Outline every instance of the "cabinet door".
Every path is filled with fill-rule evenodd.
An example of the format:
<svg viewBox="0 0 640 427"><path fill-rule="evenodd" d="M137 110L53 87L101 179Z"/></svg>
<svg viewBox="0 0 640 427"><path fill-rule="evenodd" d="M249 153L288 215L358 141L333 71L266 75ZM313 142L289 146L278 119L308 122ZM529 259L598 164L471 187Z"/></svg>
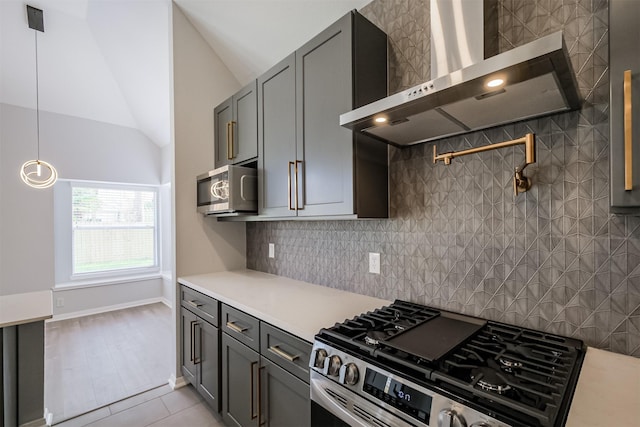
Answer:
<svg viewBox="0 0 640 427"><path fill-rule="evenodd" d="M290 190L295 184L292 175L294 168L288 163L296 160L295 60L295 54L292 54L258 79L258 114L259 174L259 214L278 217L289 216L295 216L297 212L293 208L294 197Z"/></svg>
<svg viewBox="0 0 640 427"><path fill-rule="evenodd" d="M196 316L188 310L181 308L180 313L182 337L181 342L181 359L182 373L186 381L191 383L196 387L196 377L197 371L195 363L195 341L194 337L197 320Z"/></svg>
<svg viewBox="0 0 640 427"><path fill-rule="evenodd" d="M258 353L222 332L222 380L223 389L222 393L223 419L227 425L246 426L257 424L258 411L257 392L258 394L257 379L260 359Z"/></svg>
<svg viewBox="0 0 640 427"><path fill-rule="evenodd" d="M610 105L611 204L614 211L626 212L623 208L635 208L630 212L637 212L640 207L640 144L640 85L640 56L638 52L638 42L640 38L640 4L635 0L611 0L609 7L610 18L609 35L610 57L610 88L611 92ZM625 73L628 69L630 73L628 84L630 93L625 96ZM631 128L629 134L625 136L625 130L628 124ZM630 182L625 182L628 175Z"/></svg>
<svg viewBox="0 0 640 427"><path fill-rule="evenodd" d="M196 388L206 401L214 410L219 411L220 405L219 392L220 388L219 373L219 330L202 319L198 319L197 334L197 355L196 360L198 367L197 385Z"/></svg>
<svg viewBox="0 0 640 427"><path fill-rule="evenodd" d="M214 109L214 137L215 165L216 169L231 163L232 155L231 127L233 120L233 106L232 99L231 97Z"/></svg>
<svg viewBox="0 0 640 427"><path fill-rule="evenodd" d="M310 414L310 386L262 356L261 361L262 366L260 376L260 405L261 421L266 421L266 425L273 427L300 427L309 426L311 421Z"/></svg>
<svg viewBox="0 0 640 427"><path fill-rule="evenodd" d="M240 163L257 157L258 152L257 131L257 96L256 98L257 85L255 80L237 93L232 97L233 109L233 118L231 127L232 137L231 152L229 156L232 164Z"/></svg>
<svg viewBox="0 0 640 427"><path fill-rule="evenodd" d="M351 131L339 125L339 115L349 111L353 108L352 65L352 14L349 13L318 35L296 52L297 142L298 146L297 153L298 159L303 161L298 178L305 188L298 216L312 216L350 214L354 214L353 197L353 137Z"/></svg>

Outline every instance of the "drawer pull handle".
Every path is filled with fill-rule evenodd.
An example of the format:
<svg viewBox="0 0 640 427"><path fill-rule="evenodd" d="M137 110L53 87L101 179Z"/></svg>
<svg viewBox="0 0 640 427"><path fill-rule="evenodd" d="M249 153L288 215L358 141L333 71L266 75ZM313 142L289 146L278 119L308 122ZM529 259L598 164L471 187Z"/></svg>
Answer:
<svg viewBox="0 0 640 427"><path fill-rule="evenodd" d="M233 322L229 322L231 321L227 322L226 321L226 326L234 331L238 333L242 333L248 330L248 328L238 326Z"/></svg>
<svg viewBox="0 0 640 427"><path fill-rule="evenodd" d="M204 304L199 302L195 300L187 300L186 303L195 308L198 308L204 305Z"/></svg>
<svg viewBox="0 0 640 427"><path fill-rule="evenodd" d="M291 362L293 362L299 358L299 355L292 355L282 350L277 345L275 346L271 346L267 349L271 352Z"/></svg>
<svg viewBox="0 0 640 427"><path fill-rule="evenodd" d="M633 189L633 185L632 168L633 166L632 147L632 75L631 70L626 70L624 73L624 81L623 86L624 94L623 98L624 102L624 159L625 191L629 191Z"/></svg>

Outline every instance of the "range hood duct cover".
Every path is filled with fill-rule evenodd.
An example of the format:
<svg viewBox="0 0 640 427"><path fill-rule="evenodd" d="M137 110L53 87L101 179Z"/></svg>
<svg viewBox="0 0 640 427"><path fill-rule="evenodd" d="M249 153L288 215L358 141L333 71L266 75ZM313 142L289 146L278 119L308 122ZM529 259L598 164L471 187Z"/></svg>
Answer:
<svg viewBox="0 0 640 427"><path fill-rule="evenodd" d="M581 102L567 49L560 31L498 55L486 57L494 52L497 45L497 17L494 0L479 2L475 0L431 0L432 54L431 80L341 115L340 124L345 127L362 132L389 144L402 147L541 116L579 108ZM491 89L485 84L496 78L504 79L504 85ZM452 72L447 71L456 66L464 67ZM384 119L382 124L375 119Z"/></svg>

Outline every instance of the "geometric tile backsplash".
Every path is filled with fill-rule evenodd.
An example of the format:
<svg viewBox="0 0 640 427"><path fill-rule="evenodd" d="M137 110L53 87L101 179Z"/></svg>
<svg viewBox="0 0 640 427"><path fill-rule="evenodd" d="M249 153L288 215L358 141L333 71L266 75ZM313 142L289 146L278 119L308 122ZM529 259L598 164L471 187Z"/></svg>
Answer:
<svg viewBox="0 0 640 427"><path fill-rule="evenodd" d="M592 346L640 357L640 217L616 215L609 213L609 139L608 2L604 0L545 0L541 1L503 0L499 2L499 43L501 52L562 29L584 103L580 110L436 141L439 152L463 149L523 136L530 131L536 135L538 161L526 169L534 187L514 198L510 171L525 158L522 147L486 152L454 160L450 166L431 163L432 143L400 149L390 148L390 219L350 221L287 221L247 223L247 267L326 286L389 299L399 298L455 311L579 338ZM392 93L429 79L429 0L375 0L360 12L390 35L390 88ZM381 275L368 274L368 252L381 252ZM267 258L269 241L276 244L276 259Z"/></svg>

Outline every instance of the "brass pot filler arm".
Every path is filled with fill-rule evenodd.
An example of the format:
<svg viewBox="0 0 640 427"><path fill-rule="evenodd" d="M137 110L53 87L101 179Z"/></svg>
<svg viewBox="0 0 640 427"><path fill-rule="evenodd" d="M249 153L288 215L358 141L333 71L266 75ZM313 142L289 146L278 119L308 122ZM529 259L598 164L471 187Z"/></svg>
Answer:
<svg viewBox="0 0 640 427"><path fill-rule="evenodd" d="M520 166L515 168L513 183L514 195L525 192L531 188L531 180L523 175L523 170L530 164L535 163L535 141L534 134L528 133L523 137L512 140L454 152L449 152L437 155L437 148L434 144L433 151L433 163L436 164L439 160L443 160L446 165L450 165L453 158L482 152L524 144L525 146L525 162Z"/></svg>

